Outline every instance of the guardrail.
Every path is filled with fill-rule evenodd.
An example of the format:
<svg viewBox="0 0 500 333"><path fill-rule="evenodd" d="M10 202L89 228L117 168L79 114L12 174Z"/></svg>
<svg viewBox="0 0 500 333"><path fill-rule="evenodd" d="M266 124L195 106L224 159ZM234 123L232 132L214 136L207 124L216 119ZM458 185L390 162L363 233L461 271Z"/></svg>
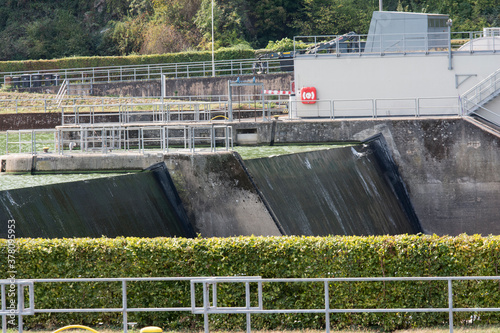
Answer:
<svg viewBox="0 0 500 333"><path fill-rule="evenodd" d="M472 54L478 52L485 52L494 53L500 50L500 41L492 36L486 36L492 40L491 46L491 50L483 50L479 51L473 47L476 39L484 37L484 31L473 31L471 32L452 32L451 35L447 32L425 33L402 33L380 34L366 35L368 34L353 34L349 35L350 41L342 41L334 42L335 39L344 35L298 36L294 36L294 54L297 56L310 56L335 55L336 57L354 55L361 56L365 55L370 56L380 56L389 54L412 55L435 53L442 53L447 54L451 51L461 53L467 53ZM300 44L314 45L330 42L331 47L327 49L310 49L312 50L297 48ZM469 48L463 48L462 46L469 42Z"/></svg>
<svg viewBox="0 0 500 333"><path fill-rule="evenodd" d="M164 75L169 78L212 77L212 61L195 62L120 66L96 67L32 71L6 72L0 72L0 83L9 85L13 88L23 88L49 86L59 86L63 80L67 80L69 84L78 83L105 83L125 81L158 80ZM277 59L260 60L256 59L242 59L240 60L229 60L215 61L215 75L220 76L268 73L273 73L293 71L293 64L285 63Z"/></svg>
<svg viewBox="0 0 500 333"><path fill-rule="evenodd" d="M192 122L209 121L216 116L223 115L227 120L228 116L228 102L154 102L152 103L94 104L86 105L71 105L61 106L62 125L68 125L108 123L130 124L131 123L162 123L191 121Z"/></svg>
<svg viewBox="0 0 500 333"><path fill-rule="evenodd" d="M461 96L463 111L463 115L469 115L480 108L484 104L500 93L500 69L496 71L467 91Z"/></svg>
<svg viewBox="0 0 500 333"><path fill-rule="evenodd" d="M43 153L46 148L53 151L56 149L58 137L56 129L37 129L33 130L9 130L5 132L5 154L14 153L21 153L36 154Z"/></svg>
<svg viewBox="0 0 500 333"><path fill-rule="evenodd" d="M320 100L306 101L314 104L303 104L302 100L289 101L289 115L290 119L299 118L327 118L331 119L348 118L360 118L369 117L373 118L386 117L412 117L435 116L461 116L461 106L459 98L455 97L434 97L430 98L408 98L398 99L388 98L366 99L358 99Z"/></svg>
<svg viewBox="0 0 500 333"><path fill-rule="evenodd" d="M197 124L181 125L153 125L145 126L137 125L124 126L117 124L62 126L55 129L39 130L28 130L6 131L5 136L5 154L20 153L37 155L50 152L60 154L91 153L123 153L132 151L141 153L154 152L168 153L174 150L181 150L193 153L206 150L213 152L220 150L233 150L233 134L232 127L224 124L217 124L213 123L202 125Z"/></svg>
<svg viewBox="0 0 500 333"><path fill-rule="evenodd" d="M180 311L203 315L205 333L209 333L209 315L214 314L246 314L246 332L251 333L251 314L323 314L325 318L325 332L330 333L330 315L337 313L448 313L449 332L453 333L454 325L453 314L461 312L500 312L500 307L486 307L482 306L466 307L455 307L454 303L457 297L454 293L453 283L461 281L500 281L500 276L435 277L385 277L331 278L287 278L265 279L258 277L169 277L147 278L96 278L52 279L0 280L2 296L2 304L1 313L3 320L3 332L7 329L7 316L11 317L18 316L18 332L23 333L23 316L41 313L94 313L115 312L122 313L123 331L127 333L128 313L149 311L164 312ZM428 304L424 307L413 306L392 308L383 307L363 308L340 308L330 306L335 299L335 295L331 290L336 283L350 283L394 282L432 282L442 282L446 291L447 306ZM36 307L37 302L34 290L39 284L69 283L73 284L89 282L121 283L121 306L98 308L42 308ZM183 281L190 283L189 299L177 300L179 304L190 304L190 307L132 307L128 305L130 296L127 292L127 284L134 282L168 282ZM264 297L264 285L281 284L285 287L298 284L322 285L323 293L323 306L302 309L298 308L280 308L270 299ZM230 287L244 284L244 306L222 307L218 305L218 284L223 284ZM14 284L17 291L17 298L6 295L6 287ZM29 309L24 307L24 290L29 287ZM202 290L201 300L198 295L196 285L202 285ZM8 308L5 303L8 298L10 304L15 303L16 307ZM439 292L434 285L428 283L428 287L433 288L433 292ZM45 298L51 298L50 294L44 293ZM475 304L481 304L481 300L476 300Z"/></svg>
<svg viewBox="0 0 500 333"><path fill-rule="evenodd" d="M158 96L128 97L109 97L87 96L71 96L61 98L59 102L54 98L30 98L8 99L0 99L0 112L41 112L45 113L50 112L60 112L62 108L68 109L71 107L76 106L81 109L88 107L92 107L96 110L100 108L106 108L110 105L141 104L151 104L156 103L162 99ZM228 95L201 95L197 96L164 96L165 103L186 101L188 102L223 103L228 100ZM236 96L236 103L241 103L246 104L255 102L255 95L251 94L241 94ZM280 103L287 102L289 97L281 95L265 95L265 100L271 103Z"/></svg>

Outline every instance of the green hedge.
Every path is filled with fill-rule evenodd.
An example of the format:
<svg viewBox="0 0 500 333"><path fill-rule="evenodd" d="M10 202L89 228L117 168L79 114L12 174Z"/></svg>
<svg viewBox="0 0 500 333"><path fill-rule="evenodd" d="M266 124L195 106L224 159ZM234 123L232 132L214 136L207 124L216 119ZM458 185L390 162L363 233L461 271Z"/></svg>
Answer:
<svg viewBox="0 0 500 333"><path fill-rule="evenodd" d="M211 52L206 51L202 52L184 52L167 54L147 55L141 55L106 57L76 57L48 60L5 61L0 63L0 72L38 71L40 70L57 69L82 68L93 67L141 65L167 63L195 62L208 61L212 60ZM223 49L215 52L215 60L221 60L244 59L250 59L255 57L255 51L251 50L237 49Z"/></svg>
<svg viewBox="0 0 500 333"><path fill-rule="evenodd" d="M147 239L132 238L102 239L18 239L16 259L17 278L137 277L228 276L248 275L269 278L446 276L486 276L499 275L500 236L485 237L475 236L443 237L419 235L364 237L251 237L196 239L163 238ZM447 282L380 282L362 283L330 283L330 306L343 308L382 307L447 307ZM66 307L121 307L121 283L68 283L64 284L35 284L37 308ZM339 328L351 326L380 327L395 329L446 324L449 318L446 313L387 313L383 314L331 314L332 327ZM267 308L311 308L324 306L323 283L264 284L264 303ZM190 306L189 282L147 283L132 283L128 283L129 307L150 306ZM454 283L455 307L498 306L500 302L500 286L498 281L467 281ZM51 314L39 314L25 317L26 326L59 326L75 323L91 325L105 324L120 325L120 314L85 314L81 315ZM324 315L288 315L252 315L252 327L258 329L324 328ZM135 321L142 325L154 325L175 329L202 328L202 316L194 316L188 313L147 313L130 314L129 321ZM231 288L226 284L219 286L219 306L244 306L244 287ZM211 328L224 329L244 326L245 315L210 315ZM497 313L480 313L480 324L497 324L500 318ZM6 240L1 240L0 267L6 267ZM463 322L471 317L471 313L455 314L455 323Z"/></svg>

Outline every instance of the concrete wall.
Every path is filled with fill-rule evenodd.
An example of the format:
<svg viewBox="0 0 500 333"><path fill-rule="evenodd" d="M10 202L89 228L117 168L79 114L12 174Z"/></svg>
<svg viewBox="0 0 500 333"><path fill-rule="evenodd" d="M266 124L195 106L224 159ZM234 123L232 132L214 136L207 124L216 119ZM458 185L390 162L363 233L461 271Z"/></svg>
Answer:
<svg viewBox="0 0 500 333"><path fill-rule="evenodd" d="M61 124L61 113L21 113L19 114L0 114L0 131L14 130L21 129L48 129L53 128Z"/></svg>
<svg viewBox="0 0 500 333"><path fill-rule="evenodd" d="M194 155L165 155L165 162L186 210L190 221L194 224L195 230L205 237L225 237L241 235L252 235L275 236L282 235L277 226L237 157L229 153L224 154Z"/></svg>
<svg viewBox="0 0 500 333"><path fill-rule="evenodd" d="M289 73L278 73L279 74L251 75L241 75L195 78L170 78L166 80L166 96L175 96L226 95L228 94L228 80L235 81L239 76L242 81L252 80L256 76L256 81L264 83L264 89L290 90L290 83L293 79L293 74ZM161 90L160 80L152 80L148 81L124 82L100 83L94 83L90 95L99 96L161 96ZM71 88L74 91L78 91L79 87L77 85ZM86 84L79 90L83 92L85 88L89 88Z"/></svg>

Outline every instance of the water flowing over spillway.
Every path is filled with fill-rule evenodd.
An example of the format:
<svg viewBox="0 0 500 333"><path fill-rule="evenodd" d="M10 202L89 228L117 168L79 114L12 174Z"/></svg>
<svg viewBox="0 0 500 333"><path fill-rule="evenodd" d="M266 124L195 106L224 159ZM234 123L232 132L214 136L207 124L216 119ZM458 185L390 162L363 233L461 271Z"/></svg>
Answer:
<svg viewBox="0 0 500 333"><path fill-rule="evenodd" d="M386 160L391 155L385 155L384 144L379 138L363 144L349 147L255 159L244 161L247 169L272 211L284 234L289 235L370 235L415 233L422 232L419 224L392 160Z"/></svg>
<svg viewBox="0 0 500 333"><path fill-rule="evenodd" d="M92 180L33 187L0 192L0 217L2 225L11 219L16 220L16 237L44 237L42 238L121 236L154 237L158 236L175 237L193 237L194 233L189 223L179 198L166 170L165 164L140 173ZM0 237L6 238L7 228L1 228Z"/></svg>

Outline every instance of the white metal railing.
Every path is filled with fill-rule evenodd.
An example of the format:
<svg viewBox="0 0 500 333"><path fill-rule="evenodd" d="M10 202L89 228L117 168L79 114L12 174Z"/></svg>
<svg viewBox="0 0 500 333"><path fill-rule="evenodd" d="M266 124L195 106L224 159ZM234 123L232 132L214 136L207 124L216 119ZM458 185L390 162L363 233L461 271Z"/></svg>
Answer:
<svg viewBox="0 0 500 333"><path fill-rule="evenodd" d="M59 90L55 98L56 100L56 104L58 108L60 107L63 100L65 96L68 92L68 81L66 78L61 85Z"/></svg>
<svg viewBox="0 0 500 333"><path fill-rule="evenodd" d="M93 104L69 105L61 106L62 125L75 124L120 123L118 124L141 123L161 123L193 121L198 122L203 121L208 122L215 117L221 115L228 120L228 102L224 101L218 102L186 102L164 102L136 103L102 104Z"/></svg>
<svg viewBox="0 0 500 333"><path fill-rule="evenodd" d="M57 145L57 141L58 139L56 129L35 129L33 130L9 130L5 132L5 154L16 153L37 154L42 153L46 150L54 151Z"/></svg>
<svg viewBox="0 0 500 333"><path fill-rule="evenodd" d="M141 65L97 67L78 68L46 70L41 71L5 72L0 72L0 83L5 83L6 77L10 85L14 87L24 88L59 85L62 80L68 80L69 84L81 83L85 84L98 83L106 83L124 81L153 80L159 80L163 74L168 78L212 77L212 61L199 62L173 63ZM234 75L257 74L257 69L255 65L260 60L254 59L241 59L239 60L225 60L215 61L215 74L219 76ZM266 59L266 73L275 73L285 71L293 71L293 65L286 64L282 64L279 59Z"/></svg>
<svg viewBox="0 0 500 333"><path fill-rule="evenodd" d="M66 154L85 153L113 153L136 152L140 153L155 152L169 153L173 150L180 150L192 152L207 150L214 152L220 150L233 150L233 134L232 127L224 124L213 123L202 125L193 124L185 125L156 125L142 126L138 125L122 126L118 124L111 124L71 126L62 126L55 129L39 130L10 130L5 133L5 154L22 153L35 155L46 153Z"/></svg>
<svg viewBox="0 0 500 333"><path fill-rule="evenodd" d="M461 97L463 113L465 115L469 115L474 112L480 108L489 101L500 93L500 69L499 69L493 73L470 89L464 93Z"/></svg>
<svg viewBox="0 0 500 333"><path fill-rule="evenodd" d="M96 110L100 108L106 108L110 105L141 104L151 104L156 103L161 100L159 96L125 97L110 97L88 96L66 96L60 97L60 105L56 98L34 98L0 99L0 112L41 112L46 113L56 110L60 111L61 107L67 110L71 107L76 106L83 109L87 106L92 107ZM174 96L164 96L165 102L202 102L214 104L227 102L229 95L210 95L182 96L176 95ZM234 99L235 104L241 103L246 104L255 102L255 94L240 94ZM278 95L265 95L265 99L271 103L286 103L288 100L288 96Z"/></svg>
<svg viewBox="0 0 500 333"><path fill-rule="evenodd" d="M327 118L331 119L344 118L360 118L369 117L373 118L384 117L399 117L448 116L461 116L461 107L459 98L455 97L434 97L430 98L403 98L399 99L393 98L361 99L344 99L307 101L315 104L304 104L301 100L289 101L289 118Z"/></svg>
<svg viewBox="0 0 500 333"><path fill-rule="evenodd" d="M338 57L352 55L361 56L365 55L370 56L379 56L388 54L413 55L435 53L448 53L451 51L458 53L468 53L473 54L478 52L474 47L474 43L477 38L482 38L485 36L483 31L474 31L472 32L452 32L451 34L447 32L427 33L398 33L365 35L367 34L359 34L349 35L350 40L336 41L334 40L344 35L300 36L294 36L294 54L297 56L319 56L333 54ZM491 36L492 41L491 50L479 51L492 53L500 51L500 42ZM321 43L329 44L329 48L317 48L307 49L299 48L299 45L318 45ZM459 47L469 42L469 48L464 49Z"/></svg>
<svg viewBox="0 0 500 333"><path fill-rule="evenodd" d="M178 311L204 315L204 332L209 333L209 314L246 314L246 332L251 333L251 314L292 314L307 313L325 314L325 332L330 333L330 315L336 313L448 313L449 332L452 333L454 328L453 314L461 312L500 312L500 307L496 306L490 307L478 306L474 304L484 304L480 299L475 301L472 307L454 307L457 297L454 293L453 284L460 281L500 281L500 276L433 277L378 277L336 278L268 278L239 276L235 277L168 277L146 278L91 278L57 279L0 280L2 301L1 313L3 321L3 333L7 328L7 318L18 317L18 332L23 333L23 316L41 313L100 313L108 312L122 313L124 333L127 333L128 313L152 311L161 312ZM405 282L418 282L421 281L429 282L433 281L442 282L446 291L447 306L435 305L426 303L427 307L418 307L419 303L405 307L388 308L386 303L372 308L357 308L331 307L332 302L335 298L335 294L331 290L331 286L336 283ZM102 308L88 308L80 306L79 308L41 308L36 306L37 302L34 289L40 284L49 283L83 283L85 282L121 283L121 306ZM184 281L190 283L190 307L128 307L129 296L127 292L127 284L140 281L155 282ZM297 283L304 284L321 284L323 291L323 305L304 309L296 308L281 308L276 306L272 299L264 298L263 285L281 284L290 285ZM233 307L222 307L218 305L218 284L235 286L243 284L245 289L244 305ZM13 283L17 290L17 297L9 297L6 288ZM24 307L24 288L29 288L29 308ZM201 307L199 304L200 298L196 296L196 285L202 285L202 294ZM10 304L16 304L11 309L6 304L7 298ZM44 293L45 299L51 298L50 294ZM60 288L53 288L50 290L60 290ZM428 284L429 288L433 288L432 284ZM488 294L488 298L496 295ZM434 288L433 292L440 292ZM188 304L189 300L182 300ZM254 286L252 293L250 287ZM255 294L255 285L257 290Z"/></svg>

